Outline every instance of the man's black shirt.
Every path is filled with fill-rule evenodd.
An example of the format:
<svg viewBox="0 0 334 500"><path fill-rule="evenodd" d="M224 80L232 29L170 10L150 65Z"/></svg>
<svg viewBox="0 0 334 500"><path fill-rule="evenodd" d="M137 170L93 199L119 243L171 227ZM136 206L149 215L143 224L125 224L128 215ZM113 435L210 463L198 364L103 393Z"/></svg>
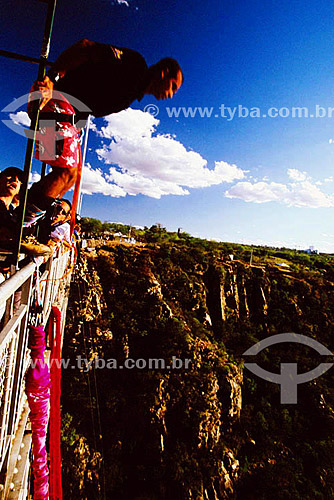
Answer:
<svg viewBox="0 0 334 500"><path fill-rule="evenodd" d="M14 210L11 206L8 210L4 202L0 199L0 226L12 230L14 230L16 226L15 223L16 220L13 214Z"/></svg>
<svg viewBox="0 0 334 500"><path fill-rule="evenodd" d="M142 99L147 81L147 65L143 57L137 52L130 49L113 46L105 44L95 43L94 61L86 62L73 70L69 70L57 83L54 88L59 91L73 96L81 101L91 109L91 113L97 117L105 116L112 113L116 113L129 107L134 100Z"/></svg>

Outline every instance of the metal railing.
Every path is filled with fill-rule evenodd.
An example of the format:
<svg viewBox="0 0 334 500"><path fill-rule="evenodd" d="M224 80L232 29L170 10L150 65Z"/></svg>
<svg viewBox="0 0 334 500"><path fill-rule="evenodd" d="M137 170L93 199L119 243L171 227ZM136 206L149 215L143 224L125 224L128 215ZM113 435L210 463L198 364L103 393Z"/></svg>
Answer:
<svg viewBox="0 0 334 500"><path fill-rule="evenodd" d="M39 321L45 325L49 317L52 305L57 305L63 312L62 316L64 320L67 303L67 298L71 276L70 269L74 258L73 251L58 252L48 260L42 273L36 263L31 262L0 285L0 309L5 302L7 312L5 320L5 324L0 332L0 499L8 498L9 493L14 498L27 498L21 494L27 490L27 466L22 459L19 451L22 444L27 441L27 437L22 429L22 419L27 422L28 411L24 389L24 376L29 365L30 359L28 345L28 324L33 319L32 308L32 303L38 295L41 305L41 310L39 314ZM25 482L20 478L19 469L24 470ZM15 445L15 439L16 435L20 435L21 443ZM28 461L30 453L24 453ZM16 487L20 490L14 495ZM36 295L36 287L40 289ZM25 413L27 418L22 418Z"/></svg>

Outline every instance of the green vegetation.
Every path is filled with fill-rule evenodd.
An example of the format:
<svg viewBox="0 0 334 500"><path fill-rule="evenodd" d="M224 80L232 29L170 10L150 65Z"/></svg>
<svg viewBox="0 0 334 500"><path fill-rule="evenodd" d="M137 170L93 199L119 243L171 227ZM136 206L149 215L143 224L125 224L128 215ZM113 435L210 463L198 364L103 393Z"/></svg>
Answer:
<svg viewBox="0 0 334 500"><path fill-rule="evenodd" d="M87 235L102 236L108 233L120 232L127 236L131 231L131 236L139 242L177 245L184 248L192 248L209 252L217 252L217 256L226 256L233 254L236 259L240 259L246 263L250 262L255 265L275 264L282 263L289 265L294 270L298 271L304 268L309 270L333 273L334 254L308 254L302 251L285 248L271 247L251 245L244 245L236 243L224 242L220 242L193 237L189 234L180 230L177 232L169 232L159 223L154 224L150 228L138 229L132 226L116 223L102 222L98 219L83 217L81 223L83 232Z"/></svg>
<svg viewBox="0 0 334 500"><path fill-rule="evenodd" d="M190 369L169 370L151 369L116 370L66 371L63 376L64 446L64 484L70 498L92 499L105 497L120 500L188 500L257 499L326 500L334 497L334 416L333 369L314 381L298 386L298 405L280 405L280 387L252 375L244 366L244 351L261 339L278 333L295 332L314 338L333 351L334 327L334 259L327 255L308 255L288 249L276 249L202 240L183 233L170 233L158 224L131 235L145 245L106 244L82 259L71 292L64 356L113 359L123 366L126 359L162 359L171 364L173 357L191 360ZM279 373L281 362L298 363L299 374L311 370L325 360L310 348L297 345L279 345L263 351L254 360L266 370ZM115 230L128 234L129 228L116 226ZM284 263L290 267L280 268L276 263Z"/></svg>

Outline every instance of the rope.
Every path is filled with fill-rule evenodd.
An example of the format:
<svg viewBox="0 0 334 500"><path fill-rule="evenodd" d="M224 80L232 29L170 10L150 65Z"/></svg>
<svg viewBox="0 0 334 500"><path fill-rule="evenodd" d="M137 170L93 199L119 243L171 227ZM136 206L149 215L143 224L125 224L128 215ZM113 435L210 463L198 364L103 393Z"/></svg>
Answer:
<svg viewBox="0 0 334 500"><path fill-rule="evenodd" d="M94 384L95 388L96 402L97 413L99 432L99 436L101 444L102 466L102 471L103 493L103 498L106 499L105 493L106 491L106 479L105 475L104 456L104 450L103 437L101 421L101 415L99 399L97 384L96 371L94 365L93 370ZM92 337L91 327L90 323L88 324L89 328L90 338L92 338L94 343L94 347L96 344L96 337Z"/></svg>
<svg viewBox="0 0 334 500"><path fill-rule="evenodd" d="M45 332L43 326L36 327L30 326L28 346L31 350L32 363L27 372L25 389L30 407L30 419L32 432L33 454L33 460L32 464L34 480L34 500L49 500L49 472L47 463L46 438L49 412L50 386L50 378L49 369L44 359L45 343Z"/></svg>
<svg viewBox="0 0 334 500"><path fill-rule="evenodd" d="M73 244L72 248L74 249L74 255L73 262L70 267L69 269L62 277L58 278L46 278L42 280L39 281L39 283L45 282L48 281L56 281L64 279L73 271L76 262L77 254L77 249L76 245Z"/></svg>
<svg viewBox="0 0 334 500"><path fill-rule="evenodd" d="M18 222L19 228L17 235L15 246L15 253L14 255L16 267L18 266L19 260L20 248L23 232L23 225L25 214L27 201L29 174L30 176L33 154L33 153L37 132L40 100L36 112L32 118L30 129L32 132L33 138L28 138L26 150L24 168L24 180L21 187L22 194L19 212L19 218ZM42 80L44 76L48 56L50 47L51 36L55 14L56 0L49 0L48 3L43 39L40 55L40 61L37 79Z"/></svg>
<svg viewBox="0 0 334 500"><path fill-rule="evenodd" d="M102 469L102 491L103 499L106 500L106 481L104 459L104 451L102 430L101 419L101 414L99 400L98 390L97 385L96 372L94 364L92 364L92 368L94 384L96 403L96 409L98 425L99 437L101 447ZM94 445L96 450L98 449L96 440L95 421L92 400L92 391L90 379L89 372L87 372L87 377L89 394L91 415L92 422L93 438ZM85 331L85 324L83 321L81 324L86 359L88 359L87 354L87 339ZM93 343L95 348L96 342L96 338L92 336L91 325L88 321L89 334L89 338ZM80 282L78 282L78 290L79 300L81 304L82 296ZM83 293L86 294L87 292L86 284L87 283L83 282Z"/></svg>
<svg viewBox="0 0 334 500"><path fill-rule="evenodd" d="M87 378L88 392L89 396L92 425L94 448L97 449L96 435L95 430L95 422L94 415L92 398L91 385L90 380L89 371L86 372ZM83 337L85 356L87 360L88 358L88 354L86 340L84 324L82 321L81 325L81 329ZM80 287L80 283L78 283L79 304L80 302L81 304L82 297Z"/></svg>
<svg viewBox="0 0 334 500"><path fill-rule="evenodd" d="M61 446L60 442L61 420L61 409L60 405L61 387L61 313L57 307L52 306L50 322L49 323L49 333L51 345L51 356L50 360L51 366L51 382L50 415L50 500L63 500L61 473Z"/></svg>

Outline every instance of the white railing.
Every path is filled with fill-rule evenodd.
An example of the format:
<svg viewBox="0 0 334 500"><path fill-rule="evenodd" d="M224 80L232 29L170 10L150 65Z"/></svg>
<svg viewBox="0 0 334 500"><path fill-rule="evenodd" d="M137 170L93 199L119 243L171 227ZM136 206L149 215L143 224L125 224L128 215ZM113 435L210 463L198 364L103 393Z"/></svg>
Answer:
<svg viewBox="0 0 334 500"><path fill-rule="evenodd" d="M26 498L27 486L27 464L22 459L22 453L20 447L24 448L26 460L30 459L27 447L30 447L31 439L27 436L26 427L28 412L24 387L24 375L29 365L30 359L28 345L28 324L32 317L32 302L35 298L36 282L40 289L39 298L42 307L39 318L42 324L46 324L50 314L52 305L56 305L63 312L62 317L64 322L71 272L71 264L74 258L72 250L52 256L46 264L40 267L32 261L0 285L0 310L5 304L6 312L2 322L5 323L0 332L0 500L7 498ZM16 443L18 435L20 442Z"/></svg>

